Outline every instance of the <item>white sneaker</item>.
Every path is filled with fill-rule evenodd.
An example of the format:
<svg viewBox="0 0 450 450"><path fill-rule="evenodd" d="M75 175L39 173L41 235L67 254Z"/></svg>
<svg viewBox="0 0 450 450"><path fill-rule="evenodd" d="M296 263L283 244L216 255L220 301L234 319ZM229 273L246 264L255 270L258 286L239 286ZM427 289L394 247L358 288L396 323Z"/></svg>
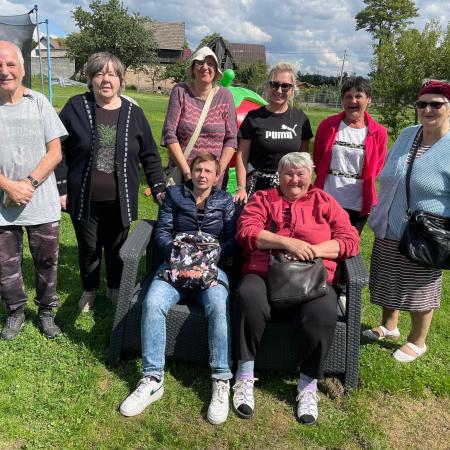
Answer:
<svg viewBox="0 0 450 450"><path fill-rule="evenodd" d="M93 307L95 301L96 295L96 291L95 289L91 291L83 291L78 304L79 307L82 312L89 312Z"/></svg>
<svg viewBox="0 0 450 450"><path fill-rule="evenodd" d="M164 392L163 379L158 381L151 377L144 377L139 382L136 390L127 397L120 406L120 412L125 416L129 417L137 415L144 411L147 406L161 398Z"/></svg>
<svg viewBox="0 0 450 450"><path fill-rule="evenodd" d="M207 414L207 419L211 424L218 425L226 421L228 415L229 409L229 404L230 384L228 380L213 380L212 385L212 397L209 406Z"/></svg>
<svg viewBox="0 0 450 450"><path fill-rule="evenodd" d="M315 423L317 419L318 415L318 404L319 398L318 394L314 391L306 390L299 390L296 399L298 403L297 410L297 416L299 421L303 424L307 425L311 425Z"/></svg>
<svg viewBox="0 0 450 450"><path fill-rule="evenodd" d="M114 306L116 306L118 301L119 293L119 289L110 288L108 287L106 292L106 296L111 302Z"/></svg>
<svg viewBox="0 0 450 450"><path fill-rule="evenodd" d="M257 378L254 378L250 380L245 379L237 380L233 388L234 393L233 396L233 405L236 412L239 417L246 419L250 418L253 414L254 408L254 396L253 394L254 382L258 380Z"/></svg>

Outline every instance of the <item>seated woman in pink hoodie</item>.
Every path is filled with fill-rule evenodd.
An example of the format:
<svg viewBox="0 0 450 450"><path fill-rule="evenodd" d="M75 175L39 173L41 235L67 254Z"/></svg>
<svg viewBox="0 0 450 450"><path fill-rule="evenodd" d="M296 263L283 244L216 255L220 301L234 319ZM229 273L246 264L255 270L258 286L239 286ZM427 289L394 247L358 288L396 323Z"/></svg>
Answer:
<svg viewBox="0 0 450 450"><path fill-rule="evenodd" d="M237 242L243 247L244 256L243 277L237 290L233 306L233 341L238 362L234 391L233 404L237 414L244 419L252 416L254 407L253 386L255 379L253 373L254 361L266 325L274 311L269 303L267 279L269 256L269 250L283 251L287 256L302 260L310 260L317 257L321 257L328 273L329 293L306 303L290 307L276 313L284 313L294 324L297 336L301 342L299 355L300 369L297 415L300 423L311 424L316 421L318 414L317 380L323 376L325 360L331 345L336 324L336 313L337 293L332 284L338 260L356 255L359 250L359 237L356 229L350 223L348 215L331 195L310 184L313 167L310 155L304 152L293 152L282 157L278 166L279 188L257 191L245 207L238 222Z"/></svg>

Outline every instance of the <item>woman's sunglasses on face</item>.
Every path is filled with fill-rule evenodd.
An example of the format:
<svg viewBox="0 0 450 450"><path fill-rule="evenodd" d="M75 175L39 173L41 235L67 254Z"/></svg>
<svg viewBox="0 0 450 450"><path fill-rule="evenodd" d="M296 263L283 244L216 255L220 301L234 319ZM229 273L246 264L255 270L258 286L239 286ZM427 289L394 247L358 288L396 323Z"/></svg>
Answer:
<svg viewBox="0 0 450 450"><path fill-rule="evenodd" d="M282 92L286 93L287 92L293 87L293 85L289 83L282 83L275 81L269 81L269 85L274 91L278 91L279 88L281 88Z"/></svg>
<svg viewBox="0 0 450 450"><path fill-rule="evenodd" d="M431 109L440 109L443 105L448 104L450 103L450 102L444 102L434 101L430 102L422 101L416 101L415 104L416 108L419 109L424 109L428 106L430 106Z"/></svg>
<svg viewBox="0 0 450 450"><path fill-rule="evenodd" d="M197 66L202 67L206 62L206 64L208 67L209 68L215 69L216 67L216 66L215 62L204 60L194 60L194 64Z"/></svg>

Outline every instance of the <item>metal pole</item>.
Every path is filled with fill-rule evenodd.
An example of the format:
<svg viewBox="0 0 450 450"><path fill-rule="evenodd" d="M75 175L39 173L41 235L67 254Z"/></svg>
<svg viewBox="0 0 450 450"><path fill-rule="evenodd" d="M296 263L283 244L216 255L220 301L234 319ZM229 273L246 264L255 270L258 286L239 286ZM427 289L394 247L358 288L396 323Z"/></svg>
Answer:
<svg viewBox="0 0 450 450"><path fill-rule="evenodd" d="M51 51L50 40L48 23L48 19L45 20L46 25L47 39L47 59L48 69L47 73L48 79L48 98L50 103L52 104L52 74L51 55Z"/></svg>
<svg viewBox="0 0 450 450"><path fill-rule="evenodd" d="M41 88L41 92L44 93L44 81L43 76L42 61L40 45L40 37L39 24L38 9L38 5L34 5L34 8L36 16L36 24L37 32L39 61L40 68Z"/></svg>
<svg viewBox="0 0 450 450"><path fill-rule="evenodd" d="M344 52L343 62L342 63L340 77L339 86L343 85L342 84L342 80L343 76L344 66L346 58L347 49L345 49Z"/></svg>

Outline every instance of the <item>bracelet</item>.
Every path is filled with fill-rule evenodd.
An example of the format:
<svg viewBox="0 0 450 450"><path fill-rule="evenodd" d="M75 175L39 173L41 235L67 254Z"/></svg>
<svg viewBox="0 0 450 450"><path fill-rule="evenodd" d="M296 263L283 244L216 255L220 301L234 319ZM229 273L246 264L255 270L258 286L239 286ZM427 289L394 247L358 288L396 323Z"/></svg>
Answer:
<svg viewBox="0 0 450 450"><path fill-rule="evenodd" d="M246 188L246 186L238 185L236 189L237 191L241 190L245 190Z"/></svg>

